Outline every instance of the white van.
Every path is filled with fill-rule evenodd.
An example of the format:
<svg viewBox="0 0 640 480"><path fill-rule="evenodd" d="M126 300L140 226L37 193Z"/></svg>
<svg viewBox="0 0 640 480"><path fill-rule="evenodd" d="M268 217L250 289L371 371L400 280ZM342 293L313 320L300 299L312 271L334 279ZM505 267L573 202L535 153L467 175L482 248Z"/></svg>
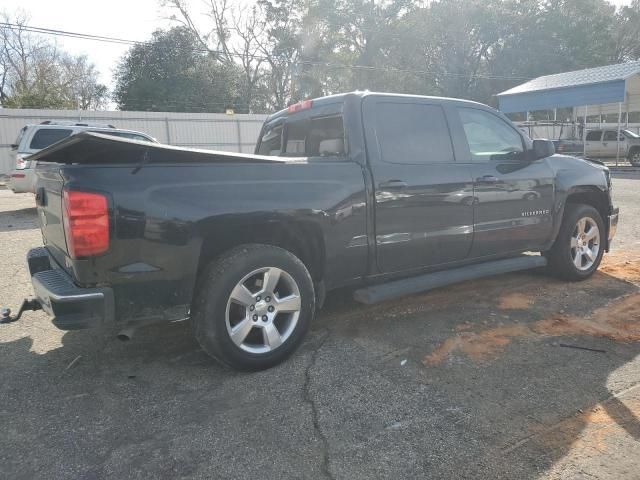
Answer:
<svg viewBox="0 0 640 480"><path fill-rule="evenodd" d="M118 129L111 125L82 123L45 121L39 124L24 126L19 133L15 143L11 145L11 149L16 152L16 169L10 172L9 187L15 193L35 192L35 184L36 180L35 171L36 161L29 161L29 156L55 143L75 134L86 131L122 137L135 140L158 143L153 137L137 131Z"/></svg>

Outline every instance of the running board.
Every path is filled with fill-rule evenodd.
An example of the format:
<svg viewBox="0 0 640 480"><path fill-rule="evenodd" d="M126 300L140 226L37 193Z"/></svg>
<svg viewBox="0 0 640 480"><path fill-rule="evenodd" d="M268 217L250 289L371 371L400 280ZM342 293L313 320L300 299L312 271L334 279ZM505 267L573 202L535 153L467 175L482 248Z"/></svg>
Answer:
<svg viewBox="0 0 640 480"><path fill-rule="evenodd" d="M523 255L518 257L482 263L423 275L389 282L356 290L353 296L356 301L367 304L372 304L407 295L422 292L460 282L489 276L542 267L547 265L546 257L534 255Z"/></svg>

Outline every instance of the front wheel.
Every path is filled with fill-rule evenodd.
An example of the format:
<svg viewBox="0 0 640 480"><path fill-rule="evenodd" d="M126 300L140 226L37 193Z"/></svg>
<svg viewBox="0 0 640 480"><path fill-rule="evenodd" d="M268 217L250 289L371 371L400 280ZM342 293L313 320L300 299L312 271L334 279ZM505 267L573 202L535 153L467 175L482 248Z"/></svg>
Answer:
<svg viewBox="0 0 640 480"><path fill-rule="evenodd" d="M630 152L628 159L631 165L634 166L640 166L640 148L636 148Z"/></svg>
<svg viewBox="0 0 640 480"><path fill-rule="evenodd" d="M602 218L598 211L591 206L583 204L567 204L562 225L552 249L544 254L547 258L550 271L555 275L567 280L578 281L590 277L597 269L604 253L606 232Z"/></svg>
<svg viewBox="0 0 640 480"><path fill-rule="evenodd" d="M195 335L202 348L210 355L223 363L240 370L262 370L276 365L292 354L302 341L315 312L315 297L312 279L304 264L295 256L286 250L268 245L251 244L238 247L224 254L205 268L200 278L193 306L192 322Z"/></svg>

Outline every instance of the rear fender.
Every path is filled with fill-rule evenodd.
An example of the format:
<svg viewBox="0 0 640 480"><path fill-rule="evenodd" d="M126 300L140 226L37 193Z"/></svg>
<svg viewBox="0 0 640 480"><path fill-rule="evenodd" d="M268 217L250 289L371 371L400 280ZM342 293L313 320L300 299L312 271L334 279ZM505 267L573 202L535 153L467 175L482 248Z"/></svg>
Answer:
<svg viewBox="0 0 640 480"><path fill-rule="evenodd" d="M250 243L266 244L281 247L296 255L306 265L315 281L320 281L324 276L325 252L325 242L322 228L320 224L323 219L317 218L295 219L279 213L255 212L242 215L221 216L208 218L199 222L200 235L202 236L202 245L198 264L199 271L208 263L224 252L241 244Z"/></svg>

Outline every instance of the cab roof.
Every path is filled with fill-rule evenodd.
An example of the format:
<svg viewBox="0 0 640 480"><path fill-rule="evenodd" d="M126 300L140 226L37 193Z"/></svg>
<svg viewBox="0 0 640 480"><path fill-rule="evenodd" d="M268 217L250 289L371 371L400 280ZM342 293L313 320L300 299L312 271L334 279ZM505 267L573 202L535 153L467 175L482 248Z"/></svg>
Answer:
<svg viewBox="0 0 640 480"><path fill-rule="evenodd" d="M363 99L370 96L378 96L406 98L427 99L437 101L440 103L451 102L451 103L472 105L490 109L493 108L484 104L474 101L448 97L428 96L408 94L381 92L373 92L367 90L363 91L356 91L332 95L311 99L312 103L312 108L320 107L332 104L343 103L350 97L357 97ZM295 112L290 112L288 107L279 111L274 113L267 118L265 122L268 122L274 119L297 113Z"/></svg>

